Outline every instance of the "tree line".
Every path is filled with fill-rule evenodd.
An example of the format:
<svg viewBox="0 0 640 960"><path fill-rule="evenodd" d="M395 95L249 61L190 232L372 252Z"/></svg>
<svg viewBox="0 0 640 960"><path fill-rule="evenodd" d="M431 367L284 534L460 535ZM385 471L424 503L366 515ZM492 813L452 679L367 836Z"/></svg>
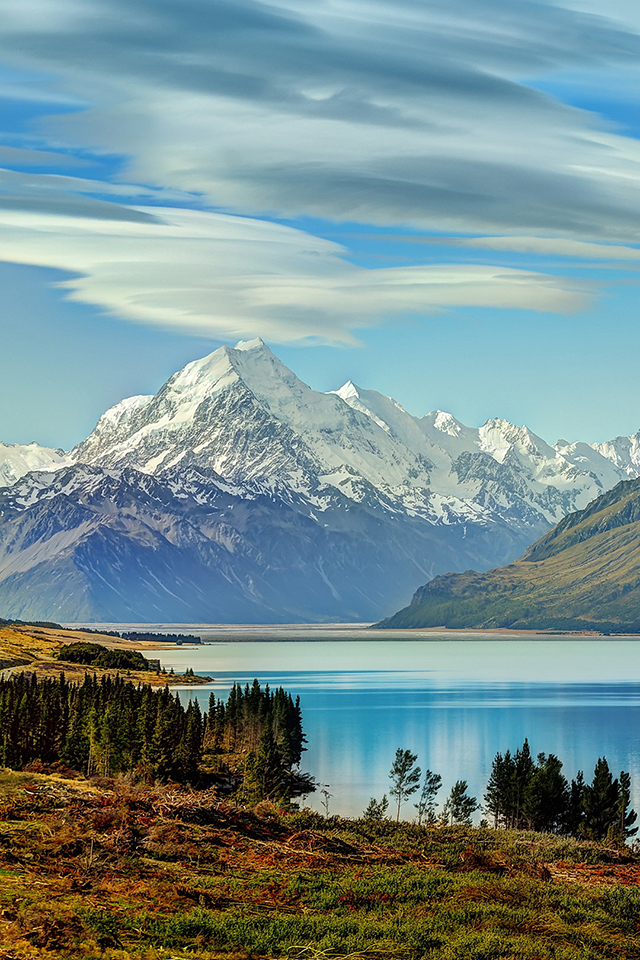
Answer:
<svg viewBox="0 0 640 960"><path fill-rule="evenodd" d="M203 714L196 700L190 700L186 706L166 687L158 689L148 684L135 684L120 677L87 675L81 684L69 684L64 677L39 679L33 674L22 673L0 681L0 765L19 770L35 761L64 764L83 773L110 776L133 773L144 779L196 783L219 771L235 773L227 782L229 789L236 788L244 799L286 801L294 794L313 791L313 780L297 772L305 743L299 699L295 701L282 687L272 692L255 681L251 687L234 685L226 703L211 695L208 712Z"/></svg>
<svg viewBox="0 0 640 960"><path fill-rule="evenodd" d="M598 758L591 783L587 783L581 770L569 783L562 772L563 762L553 754L539 753L534 759L526 738L522 746L514 752L496 753L482 805L468 794L467 780L456 780L438 818L435 798L442 784L442 777L427 769L423 778L416 753L398 748L389 775L391 786L389 793L395 802L396 823L400 817L401 806L420 790L418 802L414 804L417 823L471 824L473 815L478 809L490 817L494 827L549 832L596 840L625 840L637 834L636 812L630 808L631 780L629 773L622 771L615 779L605 757ZM389 803L386 793L381 800L371 799L364 815L366 819L383 820L387 814Z"/></svg>
<svg viewBox="0 0 640 960"><path fill-rule="evenodd" d="M256 678L251 686L234 684L229 694L226 704L211 693L204 742L205 755L210 768L242 775L238 798L247 804L264 799L280 802L311 792L315 789L314 781L298 769L305 748L306 738L303 732L300 698L295 699L281 687L272 692L267 684L263 690Z"/></svg>

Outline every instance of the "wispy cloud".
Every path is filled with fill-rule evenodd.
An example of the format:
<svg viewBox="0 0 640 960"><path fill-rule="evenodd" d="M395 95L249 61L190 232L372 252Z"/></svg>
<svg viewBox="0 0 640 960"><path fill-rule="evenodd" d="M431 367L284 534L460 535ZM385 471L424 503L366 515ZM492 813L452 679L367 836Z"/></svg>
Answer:
<svg viewBox="0 0 640 960"><path fill-rule="evenodd" d="M599 17L536 0L393 0L344 0L331 4L310 0L285 2L130 0L24 0L18 8L11 0L0 0L0 12L7 16L0 53L18 63L57 75L63 89L92 103L92 108L55 122L57 135L129 156L131 177L140 182L200 192L213 204L251 213L307 214L376 223L409 222L422 226L494 231L511 230L563 232L584 238L632 239L638 236L640 154L636 144L601 130L595 117L562 104L528 86L522 79L566 67L597 67L612 62L632 65L640 53L640 37Z"/></svg>
<svg viewBox="0 0 640 960"><path fill-rule="evenodd" d="M589 261L611 261L640 260L640 248L615 244L595 243L557 237L517 236L464 237L442 236L422 236L414 234L384 234L387 241L426 245L449 246L463 248L521 253L537 256L578 258ZM368 235L371 239L378 239L378 235ZM359 236L366 238L367 234Z"/></svg>
<svg viewBox="0 0 640 960"><path fill-rule="evenodd" d="M310 236L301 231L259 220L195 211L136 207L137 219L68 217L10 211L0 205L0 260L52 267L78 274L61 284L73 299L95 304L120 317L228 339L258 333L274 341L315 339L353 344L353 331L386 318L463 306L506 307L563 312L580 308L589 292L587 284L530 272L485 266L453 265L368 270L349 264L340 245Z"/></svg>
<svg viewBox="0 0 640 960"><path fill-rule="evenodd" d="M261 332L275 340L305 337L312 329L327 340L348 340L350 329L391 316L463 304L566 311L584 302L587 288L565 279L489 266L410 267L368 271L349 265L340 248L302 233L259 222L255 217L317 217L338 221L501 236L458 242L486 250L594 258L597 250L640 242L640 146L589 112L573 108L534 88L532 80L565 70L602 71L610 65L637 73L640 36L632 29L584 11L541 0L332 0L20 0L0 0L0 56L17 69L33 71L53 96L85 107L41 120L39 130L50 145L125 157L118 183L0 172L0 219L5 237L1 257L60 267L83 276L72 283L74 294L122 316L230 336ZM142 202L199 204L254 219L142 207Z"/></svg>

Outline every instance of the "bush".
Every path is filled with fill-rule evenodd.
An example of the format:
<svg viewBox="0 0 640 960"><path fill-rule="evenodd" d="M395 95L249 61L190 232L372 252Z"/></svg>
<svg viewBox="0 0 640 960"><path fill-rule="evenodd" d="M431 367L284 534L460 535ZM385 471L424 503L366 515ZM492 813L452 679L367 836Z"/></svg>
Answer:
<svg viewBox="0 0 640 960"><path fill-rule="evenodd" d="M80 642L62 646L58 654L58 659L66 662L89 665L100 668L106 668L144 670L149 670L149 662L138 651L107 648L100 644L85 642Z"/></svg>

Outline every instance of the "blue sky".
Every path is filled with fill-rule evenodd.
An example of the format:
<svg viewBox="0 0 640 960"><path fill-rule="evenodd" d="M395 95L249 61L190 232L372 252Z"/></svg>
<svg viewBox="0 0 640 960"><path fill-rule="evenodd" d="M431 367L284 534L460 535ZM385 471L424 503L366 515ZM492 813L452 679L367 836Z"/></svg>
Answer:
<svg viewBox="0 0 640 960"><path fill-rule="evenodd" d="M444 408L472 426L496 415L529 426L548 440L602 440L640 428L640 325L638 321L640 249L640 12L627 0L552 3L535 0L185 0L0 0L0 325L4 374L0 380L0 440L69 447L85 436L106 407L127 395L154 391L179 366L223 344L260 334L295 372L317 389L335 389L348 378L393 396L415 415Z"/></svg>

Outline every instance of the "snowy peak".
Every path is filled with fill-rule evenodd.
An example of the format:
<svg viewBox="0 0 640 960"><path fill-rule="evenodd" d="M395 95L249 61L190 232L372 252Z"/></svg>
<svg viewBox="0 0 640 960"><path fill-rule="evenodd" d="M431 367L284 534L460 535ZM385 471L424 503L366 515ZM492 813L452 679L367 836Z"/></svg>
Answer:
<svg viewBox="0 0 640 960"><path fill-rule="evenodd" d="M593 445L594 449L604 457L609 460L629 477L636 477L640 471L640 430L629 437L620 436L610 441Z"/></svg>
<svg viewBox="0 0 640 960"><path fill-rule="evenodd" d="M465 429L461 423L451 414L443 411L438 410L426 415L422 422L429 423L434 429L453 437L461 437Z"/></svg>
<svg viewBox="0 0 640 960"><path fill-rule="evenodd" d="M52 471L60 469L71 462L71 457L62 450L45 447L34 442L22 445L18 444L6 444L0 442L0 487L10 486L26 474L32 471Z"/></svg>
<svg viewBox="0 0 640 960"><path fill-rule="evenodd" d="M335 391L329 391L330 394L334 394L346 401L359 397L359 389L353 382L349 380L339 389Z"/></svg>
<svg viewBox="0 0 640 960"><path fill-rule="evenodd" d="M526 426L518 427L502 419L490 419L478 431L481 450L489 453L496 461L503 463L511 449L521 455L538 460L543 459L552 461L557 458L557 451L536 435L531 432Z"/></svg>

